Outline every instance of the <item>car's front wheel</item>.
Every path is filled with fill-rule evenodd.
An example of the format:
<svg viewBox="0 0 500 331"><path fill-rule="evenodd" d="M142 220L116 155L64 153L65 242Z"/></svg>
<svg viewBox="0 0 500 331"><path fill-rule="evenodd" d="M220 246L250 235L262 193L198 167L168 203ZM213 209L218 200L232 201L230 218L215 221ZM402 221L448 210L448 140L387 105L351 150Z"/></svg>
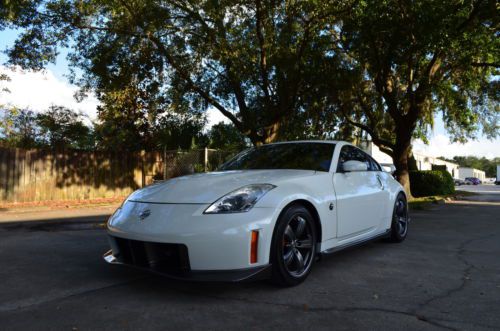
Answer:
<svg viewBox="0 0 500 331"><path fill-rule="evenodd" d="M310 272L315 260L317 238L314 220L310 212L303 205L292 205L285 210L279 218L274 232L271 249L272 279L274 283L285 286L293 286L303 282Z"/></svg>

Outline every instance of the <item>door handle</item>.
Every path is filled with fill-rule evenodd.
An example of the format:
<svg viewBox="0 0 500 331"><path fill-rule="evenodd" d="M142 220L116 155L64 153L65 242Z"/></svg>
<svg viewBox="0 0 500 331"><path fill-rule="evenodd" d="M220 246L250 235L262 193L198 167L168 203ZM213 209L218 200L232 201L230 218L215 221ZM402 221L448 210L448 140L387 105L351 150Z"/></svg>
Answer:
<svg viewBox="0 0 500 331"><path fill-rule="evenodd" d="M376 176L376 177L379 183L381 190L384 190L384 185L379 175Z"/></svg>

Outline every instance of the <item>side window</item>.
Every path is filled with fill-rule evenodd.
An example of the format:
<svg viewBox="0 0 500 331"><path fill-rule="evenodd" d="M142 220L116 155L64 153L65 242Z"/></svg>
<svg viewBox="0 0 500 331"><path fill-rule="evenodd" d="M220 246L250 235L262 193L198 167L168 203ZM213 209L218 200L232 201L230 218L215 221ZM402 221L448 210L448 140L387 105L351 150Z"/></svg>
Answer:
<svg viewBox="0 0 500 331"><path fill-rule="evenodd" d="M338 162L337 169L338 172L342 171L343 163L349 160L350 158L350 156L351 146L346 145L348 146L343 146L340 153Z"/></svg>
<svg viewBox="0 0 500 331"><path fill-rule="evenodd" d="M339 163L338 161L337 171L341 171L342 170L342 166L344 162L352 160L359 161L367 164L367 166L368 170L372 170L372 166L370 161L369 156L359 149L349 145L347 145L342 147L339 157Z"/></svg>
<svg viewBox="0 0 500 331"><path fill-rule="evenodd" d="M366 154L367 157L370 163L369 170L372 171L382 171L381 167L370 155Z"/></svg>

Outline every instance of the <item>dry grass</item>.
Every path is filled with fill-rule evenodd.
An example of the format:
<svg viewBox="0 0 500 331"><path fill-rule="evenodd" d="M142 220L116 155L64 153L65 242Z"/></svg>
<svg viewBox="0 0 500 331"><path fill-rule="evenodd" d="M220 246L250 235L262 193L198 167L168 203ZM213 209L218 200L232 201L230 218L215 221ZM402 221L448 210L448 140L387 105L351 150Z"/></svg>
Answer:
<svg viewBox="0 0 500 331"><path fill-rule="evenodd" d="M120 203L127 197L115 197L111 198L105 198L74 200L60 200L56 201L52 200L48 201L28 202L8 203L4 202L0 202L0 211L5 210L35 209L42 210L55 210L70 208L80 208L99 207L111 205Z"/></svg>
<svg viewBox="0 0 500 331"><path fill-rule="evenodd" d="M447 201L456 200L460 200L460 197L467 196L472 196L477 195L477 193L465 191L456 190L454 194L444 195L440 195L424 197L420 197L416 198L414 197L409 200L409 205L411 209L417 210L421 210L426 209L435 204L442 204Z"/></svg>

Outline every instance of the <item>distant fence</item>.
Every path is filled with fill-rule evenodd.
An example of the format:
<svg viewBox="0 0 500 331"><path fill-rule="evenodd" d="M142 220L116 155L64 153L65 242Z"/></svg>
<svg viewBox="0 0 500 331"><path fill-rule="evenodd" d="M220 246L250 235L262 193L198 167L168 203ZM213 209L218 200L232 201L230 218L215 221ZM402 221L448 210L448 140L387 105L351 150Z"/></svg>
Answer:
<svg viewBox="0 0 500 331"><path fill-rule="evenodd" d="M9 148L0 148L0 202L31 202L57 200L73 200L107 198L125 196L137 189L151 183L155 180L165 179L195 172L212 171L227 160L233 153L225 151L206 149L186 151L162 151L131 153L119 153L70 151L28 150Z"/></svg>

